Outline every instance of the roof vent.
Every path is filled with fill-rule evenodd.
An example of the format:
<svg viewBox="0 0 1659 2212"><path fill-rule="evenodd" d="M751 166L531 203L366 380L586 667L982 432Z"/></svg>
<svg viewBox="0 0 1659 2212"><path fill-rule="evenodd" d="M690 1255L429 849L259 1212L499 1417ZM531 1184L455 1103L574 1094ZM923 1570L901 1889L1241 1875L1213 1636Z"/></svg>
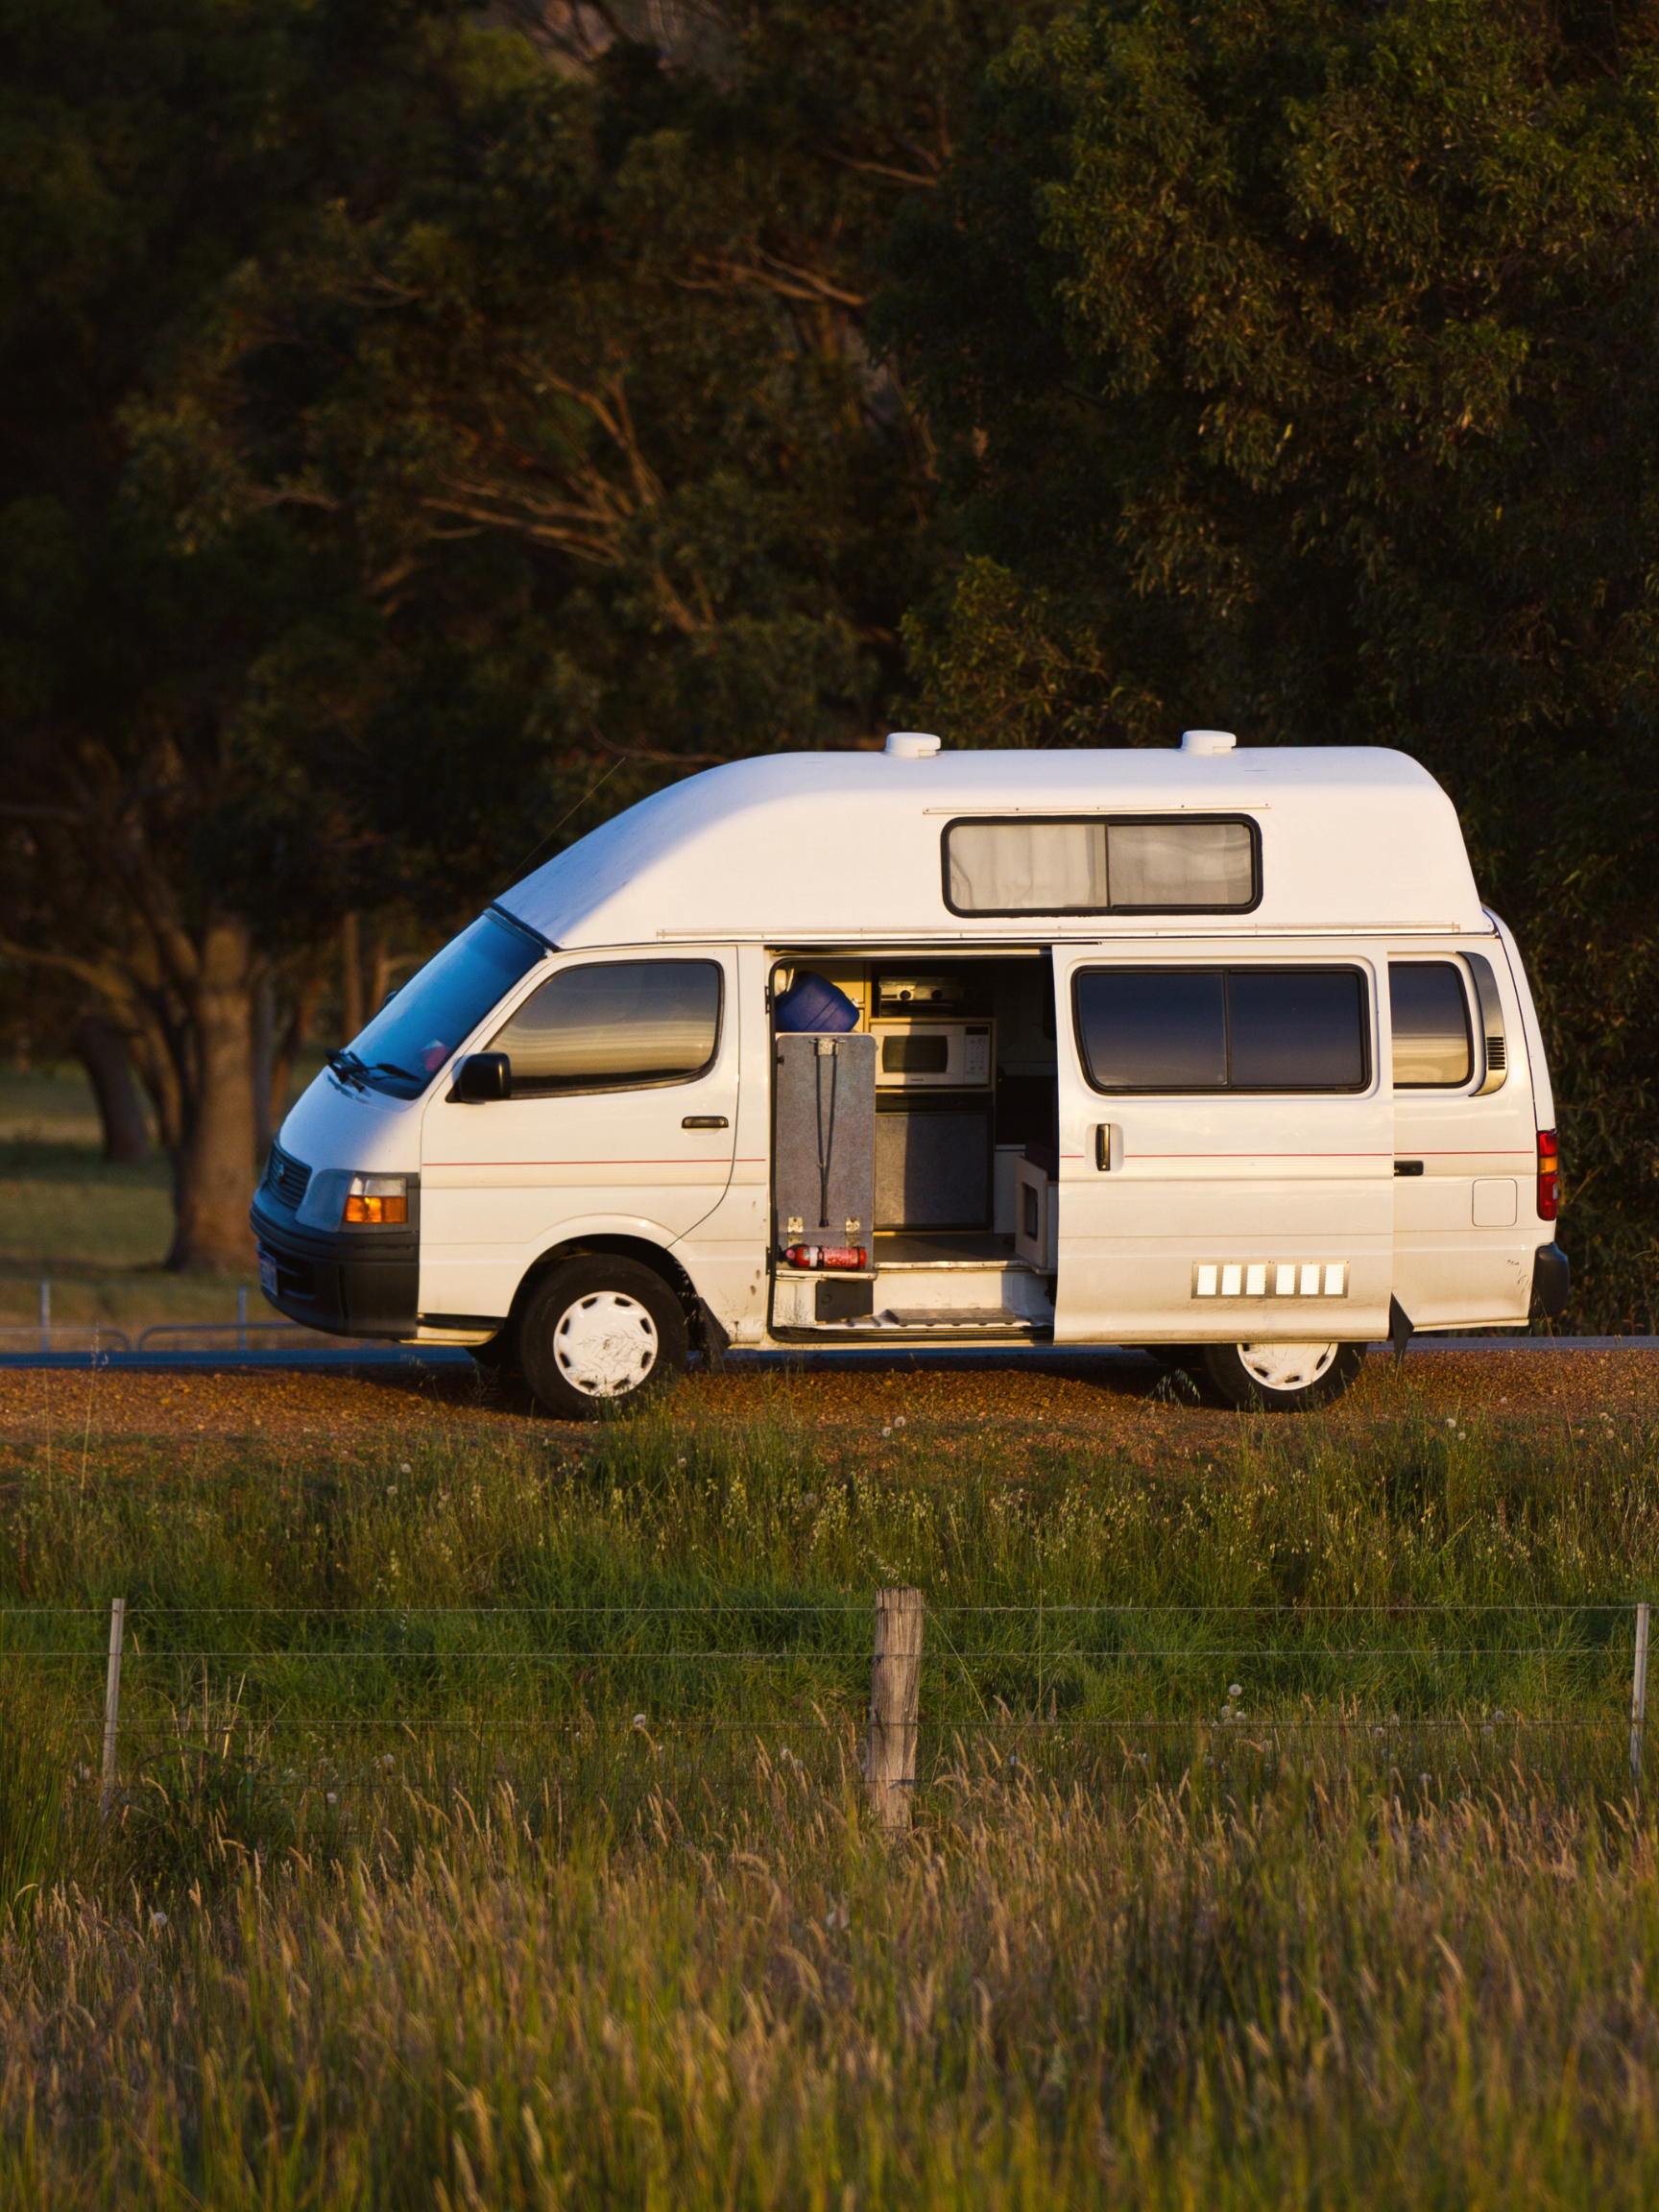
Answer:
<svg viewBox="0 0 1659 2212"><path fill-rule="evenodd" d="M1187 754L1207 757L1213 757L1230 752L1238 746L1235 733L1216 730L1189 730L1183 733L1180 749Z"/></svg>
<svg viewBox="0 0 1659 2212"><path fill-rule="evenodd" d="M913 732L892 732L887 734L884 751L887 757L912 759L930 758L941 751L941 738L934 734Z"/></svg>

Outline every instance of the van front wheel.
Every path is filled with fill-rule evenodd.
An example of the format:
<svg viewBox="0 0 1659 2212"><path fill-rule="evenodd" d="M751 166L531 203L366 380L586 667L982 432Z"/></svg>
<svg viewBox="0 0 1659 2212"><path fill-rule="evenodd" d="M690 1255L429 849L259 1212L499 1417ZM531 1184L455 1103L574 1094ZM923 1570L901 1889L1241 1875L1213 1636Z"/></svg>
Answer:
<svg viewBox="0 0 1659 2212"><path fill-rule="evenodd" d="M1205 1347L1204 1371L1211 1384L1227 1403L1239 1407L1285 1410L1324 1406L1344 1394L1360 1373L1365 1355L1364 1345L1316 1341L1214 1344Z"/></svg>
<svg viewBox="0 0 1659 2212"><path fill-rule="evenodd" d="M518 1330L518 1366L533 1394L551 1412L563 1418L593 1418L604 1407L624 1404L668 1382L683 1370L687 1351L687 1326L678 1299L661 1277L639 1262L616 1256L578 1256L553 1268L538 1287L525 1310Z"/></svg>

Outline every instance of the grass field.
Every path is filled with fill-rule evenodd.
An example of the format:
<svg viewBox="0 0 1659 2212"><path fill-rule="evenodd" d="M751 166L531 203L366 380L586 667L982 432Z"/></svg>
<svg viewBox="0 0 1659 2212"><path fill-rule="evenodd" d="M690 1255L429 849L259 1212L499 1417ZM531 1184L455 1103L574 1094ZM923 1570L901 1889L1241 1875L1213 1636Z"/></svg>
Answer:
<svg viewBox="0 0 1659 2212"><path fill-rule="evenodd" d="M40 1279L50 1281L52 1320L60 1325L107 1324L134 1336L151 1324L233 1321L238 1285L247 1289L251 1313L265 1314L256 1276L178 1276L162 1269L172 1234L169 1166L160 1153L139 1166L110 1166L102 1161L99 1118L84 1075L78 1066L0 1070L0 1350L25 1341L17 1333L38 1322ZM308 1062L301 1080L316 1071Z"/></svg>
<svg viewBox="0 0 1659 2212"><path fill-rule="evenodd" d="M0 2163L9 2199L59 2203L878 2205L1639 2203L1659 2177L1659 1837L1625 1765L1633 1608L1659 1566L1659 1431L1646 1411L1535 1431L1432 1413L1402 1383L1370 1423L1242 1421L1198 1464L1181 1455L1175 1412L1160 1457L890 1421L870 1436L804 1430L783 1382L753 1421L692 1420L672 1406L582 1434L383 1429L357 1444L99 1441L93 1401L12 1455L0 1523L0 1888L14 1901L0 1996ZM855 1758L877 1587L917 1583L929 1601L914 1833L885 1844L867 1823ZM130 1602L118 1790L99 1821L98 1738L108 1599Z"/></svg>

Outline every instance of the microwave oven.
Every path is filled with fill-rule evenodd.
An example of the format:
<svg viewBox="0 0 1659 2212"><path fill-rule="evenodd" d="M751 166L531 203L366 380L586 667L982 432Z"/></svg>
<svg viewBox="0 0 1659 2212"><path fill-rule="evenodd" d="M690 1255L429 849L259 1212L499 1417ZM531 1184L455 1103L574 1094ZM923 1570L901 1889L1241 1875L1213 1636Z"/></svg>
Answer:
<svg viewBox="0 0 1659 2212"><path fill-rule="evenodd" d="M878 1044L876 1080L878 1091L909 1090L990 1090L995 1080L995 1024L991 1022L877 1018L869 1027Z"/></svg>

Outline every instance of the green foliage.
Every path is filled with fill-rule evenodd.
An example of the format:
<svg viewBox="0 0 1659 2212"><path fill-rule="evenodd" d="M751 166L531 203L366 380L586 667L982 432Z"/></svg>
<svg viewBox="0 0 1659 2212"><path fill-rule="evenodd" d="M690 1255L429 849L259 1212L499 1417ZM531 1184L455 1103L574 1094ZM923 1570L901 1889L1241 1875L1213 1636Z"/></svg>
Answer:
<svg viewBox="0 0 1659 2212"><path fill-rule="evenodd" d="M1659 1159L1653 1140L1656 888L1643 858L1654 826L1654 629L1649 552L1659 425L1647 362L1659 295L1659 31L1648 9L1520 11L1474 0L1177 9L1161 0L1111 0L1014 41L935 203L907 210L893 246L884 332L929 408L971 564L910 636L926 694L971 717L952 733L1002 742L1166 742L1183 723L1236 727L1247 742L1378 742L1405 746L1439 775L1459 805L1484 892L1518 928L1541 991L1569 1168L1572 1243L1584 1322L1653 1327ZM982 672L1025 636L1016 709Z"/></svg>
<svg viewBox="0 0 1659 2212"><path fill-rule="evenodd" d="M865 735L897 671L897 620L929 570L928 489L919 429L890 373L866 355L867 252L902 199L931 190L977 68L1034 6L951 7L919 3L874 19L860 7L734 12L650 44L613 36L576 65L552 70L517 32L387 26L389 77L403 73L428 117L290 216L281 236L203 298L159 371L125 406L130 485L181 557L225 557L277 525L308 553L333 611L255 668L258 729L329 757L347 734L377 808L397 827L408 879L430 903L434 875L474 897L515 865L526 821L590 827L578 803L606 770L605 812L685 767L775 746L843 745Z"/></svg>
<svg viewBox="0 0 1659 2212"><path fill-rule="evenodd" d="M438 934L538 859L668 778L742 752L865 742L899 670L898 621L933 564L926 431L864 342L871 248L904 197L932 191L978 70L1018 22L1046 18L1050 0L915 0L878 12L861 6L475 12L454 0L140 0L120 13L20 0L0 13L0 267L13 281L0 327L0 712L9 768L0 952L73 978L133 1038L180 1193L176 1264L245 1264L254 1117L239 1080L253 993L276 977L289 1016L312 1002L320 950L346 913L393 907Z"/></svg>
<svg viewBox="0 0 1659 2212"><path fill-rule="evenodd" d="M63 1854L64 1773L60 1763L62 1746L69 1733L61 1701L40 1695L34 1684L12 1681L0 1698L0 1928L23 1929L31 1923L43 1887L59 1877Z"/></svg>

